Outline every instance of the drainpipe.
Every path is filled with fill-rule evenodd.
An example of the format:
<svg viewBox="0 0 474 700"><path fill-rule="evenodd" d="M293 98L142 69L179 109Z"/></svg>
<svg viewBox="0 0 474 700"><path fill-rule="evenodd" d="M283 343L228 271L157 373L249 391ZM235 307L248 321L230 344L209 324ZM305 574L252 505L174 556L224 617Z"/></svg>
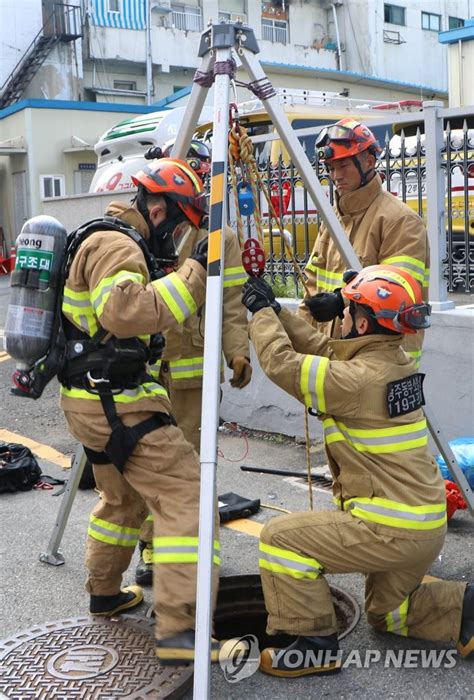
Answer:
<svg viewBox="0 0 474 700"><path fill-rule="evenodd" d="M336 7L336 3L331 3L335 27L336 36L337 50L337 64L338 70L342 70L342 56L340 39L338 23Z"/></svg>
<svg viewBox="0 0 474 700"><path fill-rule="evenodd" d="M153 80L152 57L151 27L151 0L146 0L146 5L145 9L146 13L146 85L147 83L146 95L147 105L152 104L153 88Z"/></svg>

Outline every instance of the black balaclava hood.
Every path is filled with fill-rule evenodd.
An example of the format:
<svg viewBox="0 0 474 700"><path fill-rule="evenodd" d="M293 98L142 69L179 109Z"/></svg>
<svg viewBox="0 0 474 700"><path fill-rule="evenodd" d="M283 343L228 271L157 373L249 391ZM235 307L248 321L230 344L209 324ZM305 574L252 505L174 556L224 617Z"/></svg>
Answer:
<svg viewBox="0 0 474 700"><path fill-rule="evenodd" d="M173 233L177 225L182 222L187 220L186 216L173 199L164 194L162 195L166 203L167 211L165 220L157 226L153 225L150 219L147 203L147 191L144 187L140 185L135 200L138 210L145 220L150 232L149 248L156 259L164 264L173 265L177 262L178 254L173 237Z"/></svg>

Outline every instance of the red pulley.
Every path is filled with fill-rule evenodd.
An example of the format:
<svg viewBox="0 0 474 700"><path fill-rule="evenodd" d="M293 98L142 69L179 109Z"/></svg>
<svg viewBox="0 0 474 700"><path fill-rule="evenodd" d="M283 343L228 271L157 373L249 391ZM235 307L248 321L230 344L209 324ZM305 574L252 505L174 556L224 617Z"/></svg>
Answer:
<svg viewBox="0 0 474 700"><path fill-rule="evenodd" d="M249 276L258 277L261 275L265 267L265 253L258 240L253 238L250 238L245 241L242 252L242 265Z"/></svg>

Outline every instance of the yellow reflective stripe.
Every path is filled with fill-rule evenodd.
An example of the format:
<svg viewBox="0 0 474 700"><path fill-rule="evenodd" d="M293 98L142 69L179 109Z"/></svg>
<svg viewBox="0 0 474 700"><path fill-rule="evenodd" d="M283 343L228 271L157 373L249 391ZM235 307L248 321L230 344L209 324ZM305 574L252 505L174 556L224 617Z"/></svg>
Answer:
<svg viewBox="0 0 474 700"><path fill-rule="evenodd" d="M177 380L198 377L203 377L203 367L204 357L199 355L199 357L183 358L179 360L170 361L169 365L172 379Z"/></svg>
<svg viewBox="0 0 474 700"><path fill-rule="evenodd" d="M88 535L92 538L108 544L127 547L135 547L138 541L140 529L117 525L109 521L103 520L91 514L88 531Z"/></svg>
<svg viewBox="0 0 474 700"><path fill-rule="evenodd" d="M152 282L153 286L168 307L170 311L178 322L182 323L191 315L197 311L197 306L193 297L182 280L177 273L171 273L165 277Z"/></svg>
<svg viewBox="0 0 474 700"><path fill-rule="evenodd" d="M305 578L314 580L320 575L324 568L322 564L313 558L301 556L290 550L280 548L260 542L259 547L260 552L259 567L274 573L287 575L297 579Z"/></svg>
<svg viewBox="0 0 474 700"><path fill-rule="evenodd" d="M114 286L124 281L129 281L144 284L145 282L145 278L142 274L125 271L119 271L118 273L102 279L95 289L91 293L91 299L93 307L97 316L100 317L103 311L105 305L109 297Z"/></svg>
<svg viewBox="0 0 474 700"><path fill-rule="evenodd" d="M304 402L307 407L311 407L321 413L325 413L326 407L324 392L324 380L326 372L329 366L329 358L310 355L305 355L301 366L300 375L300 388L304 398Z"/></svg>
<svg viewBox="0 0 474 700"><path fill-rule="evenodd" d="M139 400L156 396L168 397L166 390L160 385L154 382L146 382L135 389L126 390L114 395L114 403L129 404ZM69 389L61 385L60 392L62 396L76 399L100 401L100 397L96 394L92 394L83 389L73 388Z"/></svg>
<svg viewBox="0 0 474 700"><path fill-rule="evenodd" d="M161 370L162 360L157 360L154 364L148 365L147 371L153 378L158 379Z"/></svg>
<svg viewBox="0 0 474 700"><path fill-rule="evenodd" d="M409 604L409 597L407 596L399 607L385 615L385 619L387 632L391 632L403 636L408 636L407 620Z"/></svg>
<svg viewBox="0 0 474 700"><path fill-rule="evenodd" d="M176 563L197 563L198 559L198 537L153 537L153 563L165 563L169 564ZM215 565L220 565L220 544L218 540L214 540L214 544L213 561Z"/></svg>
<svg viewBox="0 0 474 700"><path fill-rule="evenodd" d="M351 447L360 452L368 452L374 454L379 454L411 450L428 444L428 436L426 418L407 425L401 425L377 429L361 429L349 428L341 421L336 421L330 417L323 421L324 438L327 445L341 441L349 443Z"/></svg>
<svg viewBox="0 0 474 700"><path fill-rule="evenodd" d="M415 362L415 367L418 369L420 365L421 361L422 352L423 351L420 350L416 351L405 351L407 355L411 357Z"/></svg>
<svg viewBox="0 0 474 700"><path fill-rule="evenodd" d="M420 506L411 506L395 501L378 497L369 498L357 497L344 501L344 510L348 510L355 517L388 526L414 530L432 530L442 526L446 521L446 503Z"/></svg>
<svg viewBox="0 0 474 700"><path fill-rule="evenodd" d="M224 268L224 274L223 287L226 288L234 286L242 286L248 280L248 276L243 267L240 264L239 266L231 267Z"/></svg>
<svg viewBox="0 0 474 700"><path fill-rule="evenodd" d="M64 289L62 307L62 311L73 323L81 328L92 337L98 329L98 324L95 313L90 301L90 296L88 291L76 292L70 289L66 286Z"/></svg>
<svg viewBox="0 0 474 700"><path fill-rule="evenodd" d="M321 268L316 268L317 280L317 287L328 291L332 291L337 288L343 286L343 272L333 272L329 270Z"/></svg>
<svg viewBox="0 0 474 700"><path fill-rule="evenodd" d="M381 260L380 264L389 264L401 268L407 272L421 284L423 284L425 277L425 265L422 260L409 256L400 255L386 258Z"/></svg>
<svg viewBox="0 0 474 700"><path fill-rule="evenodd" d="M310 271L314 273L317 273L318 268L311 262L308 262L305 267L304 269Z"/></svg>
<svg viewBox="0 0 474 700"><path fill-rule="evenodd" d="M430 268L426 268L425 271L425 273L423 281L423 287L425 288L429 287L430 272Z"/></svg>
<svg viewBox="0 0 474 700"><path fill-rule="evenodd" d="M153 515L151 514L149 514L145 520L145 522L153 522Z"/></svg>

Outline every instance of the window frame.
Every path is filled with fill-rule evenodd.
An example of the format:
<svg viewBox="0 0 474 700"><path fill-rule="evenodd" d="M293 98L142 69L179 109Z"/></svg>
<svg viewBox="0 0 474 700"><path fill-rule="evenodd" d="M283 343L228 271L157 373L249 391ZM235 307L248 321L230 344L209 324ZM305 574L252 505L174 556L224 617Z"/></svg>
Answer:
<svg viewBox="0 0 474 700"><path fill-rule="evenodd" d="M269 40L272 43L280 43L286 45L290 43L289 30L289 21L280 19L273 19L266 17L262 17L261 22L262 30L264 25L266 27L271 27L272 38L270 39L265 38L265 40ZM282 32L284 28L285 30L286 39L284 42L279 40L275 38L278 31ZM263 30L262 32L262 39L263 37ZM279 25L285 25L284 27Z"/></svg>
<svg viewBox="0 0 474 700"><path fill-rule="evenodd" d="M124 91L133 92L137 91L137 81L131 80L118 79L114 79L113 82L113 89L118 90ZM122 86L122 87L118 86L117 83L123 83L123 85L127 84L133 86L135 87L126 87Z"/></svg>
<svg viewBox="0 0 474 700"><path fill-rule="evenodd" d="M65 180L65 174L45 174L40 176L40 186L41 200L49 200L54 198L63 197L66 195ZM51 180L52 190L53 194L49 196L46 193L45 185L47 180ZM59 194L55 194L55 182L59 183Z"/></svg>
<svg viewBox="0 0 474 700"><path fill-rule="evenodd" d="M442 30L441 24L441 15L439 14L426 11L421 11L421 27L423 31L432 31L438 33ZM433 28L431 25L431 21L433 18L437 18L438 28ZM428 19L428 26L424 26L424 19Z"/></svg>
<svg viewBox="0 0 474 700"><path fill-rule="evenodd" d="M406 26L406 6L401 6L390 3L384 3L384 22L390 24L398 26ZM391 15L389 19L386 18L387 10L390 15L392 10L399 10L403 12L403 22L394 21L394 19Z"/></svg>
<svg viewBox="0 0 474 700"><path fill-rule="evenodd" d="M457 29L462 28L465 26L465 19L457 17L452 16L448 16L448 30L453 30ZM452 26L452 22L454 19L455 23L455 26Z"/></svg>
<svg viewBox="0 0 474 700"><path fill-rule="evenodd" d="M107 12L110 14L120 14L121 10L120 4L120 0L107 0ZM117 6L117 9L111 9L111 5L112 3Z"/></svg>

